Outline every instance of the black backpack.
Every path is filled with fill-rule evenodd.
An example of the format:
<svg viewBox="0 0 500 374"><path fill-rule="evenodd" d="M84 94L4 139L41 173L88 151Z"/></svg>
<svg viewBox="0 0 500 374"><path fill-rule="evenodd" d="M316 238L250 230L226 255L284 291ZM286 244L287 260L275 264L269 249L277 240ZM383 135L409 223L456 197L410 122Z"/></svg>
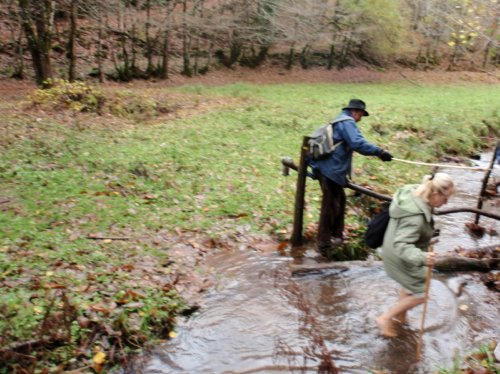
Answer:
<svg viewBox="0 0 500 374"><path fill-rule="evenodd" d="M367 225L367 229L364 236L365 242L368 247L375 249L379 247L383 244L384 236L386 230L390 219L389 212L389 205L385 205L380 212L371 219Z"/></svg>

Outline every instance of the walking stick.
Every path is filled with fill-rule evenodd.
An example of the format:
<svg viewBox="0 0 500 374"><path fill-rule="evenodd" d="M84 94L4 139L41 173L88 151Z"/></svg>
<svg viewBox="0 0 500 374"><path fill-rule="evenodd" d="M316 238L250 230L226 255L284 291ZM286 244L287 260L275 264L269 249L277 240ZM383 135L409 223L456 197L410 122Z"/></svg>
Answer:
<svg viewBox="0 0 500 374"><path fill-rule="evenodd" d="M419 339L417 344L416 355L416 359L419 360L422 347L423 340L423 336L425 320L429 290L432 276L432 271L433 265L429 265L427 271L425 286L424 298L423 311L419 334ZM429 248L429 252L433 252L433 248L432 243Z"/></svg>

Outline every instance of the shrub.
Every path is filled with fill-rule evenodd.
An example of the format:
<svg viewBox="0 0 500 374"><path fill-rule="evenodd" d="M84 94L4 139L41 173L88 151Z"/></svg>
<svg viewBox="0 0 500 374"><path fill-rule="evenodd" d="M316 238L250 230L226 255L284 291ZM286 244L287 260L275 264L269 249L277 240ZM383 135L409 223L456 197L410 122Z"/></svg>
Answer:
<svg viewBox="0 0 500 374"><path fill-rule="evenodd" d="M105 96L101 91L85 82L70 82L58 79L53 81L50 88L44 89L39 88L30 96L30 100L33 106L45 109L60 110L71 110L77 112L91 112L101 114L105 101Z"/></svg>

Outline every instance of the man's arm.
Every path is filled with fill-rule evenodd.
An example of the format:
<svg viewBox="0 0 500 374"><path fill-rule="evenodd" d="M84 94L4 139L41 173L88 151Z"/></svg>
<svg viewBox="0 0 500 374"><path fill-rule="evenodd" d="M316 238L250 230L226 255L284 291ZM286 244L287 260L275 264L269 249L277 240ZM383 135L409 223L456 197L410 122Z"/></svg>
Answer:
<svg viewBox="0 0 500 374"><path fill-rule="evenodd" d="M392 155L388 152L377 146L372 143L368 142L363 136L357 127L354 121L345 121L338 124L340 132L344 140L351 149L361 154L366 155L372 155L377 156L383 161L392 161Z"/></svg>

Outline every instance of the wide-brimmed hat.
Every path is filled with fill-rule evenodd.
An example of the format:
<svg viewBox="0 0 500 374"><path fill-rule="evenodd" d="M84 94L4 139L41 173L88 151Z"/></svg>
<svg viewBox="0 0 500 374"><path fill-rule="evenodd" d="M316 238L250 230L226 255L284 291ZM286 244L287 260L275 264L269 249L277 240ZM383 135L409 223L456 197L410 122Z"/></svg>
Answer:
<svg viewBox="0 0 500 374"><path fill-rule="evenodd" d="M351 99L349 102L348 106L344 107L342 110L350 109L354 109L363 111L364 115L365 116L369 116L369 114L366 110L366 106L365 102L359 99Z"/></svg>

